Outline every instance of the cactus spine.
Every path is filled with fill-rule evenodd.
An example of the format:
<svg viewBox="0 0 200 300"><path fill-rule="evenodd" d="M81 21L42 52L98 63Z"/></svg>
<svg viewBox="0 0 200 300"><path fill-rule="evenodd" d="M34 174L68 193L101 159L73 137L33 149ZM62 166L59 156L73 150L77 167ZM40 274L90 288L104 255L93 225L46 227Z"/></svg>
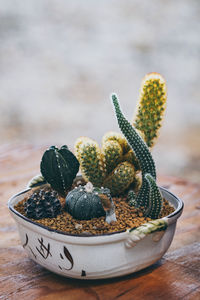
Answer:
<svg viewBox="0 0 200 300"><path fill-rule="evenodd" d="M139 102L135 113L135 117L133 121L134 127L140 130L144 133L145 139L144 137L146 143L148 147L152 147L154 145L155 141L158 136L158 131L161 126L161 123L163 118L163 114L165 110L166 104L167 95L166 90L166 83L164 79L160 74L156 73L149 73L143 79L140 91Z"/></svg>
<svg viewBox="0 0 200 300"><path fill-rule="evenodd" d="M119 127L126 138L130 146L134 152L136 156L139 161L142 173L142 185L137 196L136 200L138 206L144 207L146 215L151 215L155 217L159 215L162 205L162 198L160 192L158 192L158 188L156 185L156 171L154 162L151 154L147 146L134 128L126 119L122 113L119 104L117 96L113 93L112 98Z"/></svg>

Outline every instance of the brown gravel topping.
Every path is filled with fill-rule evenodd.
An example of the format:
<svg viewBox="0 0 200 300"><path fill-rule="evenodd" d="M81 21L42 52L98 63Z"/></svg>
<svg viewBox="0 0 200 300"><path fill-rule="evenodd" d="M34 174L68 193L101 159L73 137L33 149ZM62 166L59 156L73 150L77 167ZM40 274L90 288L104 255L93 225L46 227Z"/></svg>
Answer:
<svg viewBox="0 0 200 300"><path fill-rule="evenodd" d="M114 197L113 200L115 204L115 209L117 220L114 224L109 224L105 222L105 217L95 218L88 220L78 220L74 219L71 215L64 210L65 199L60 199L62 205L62 209L61 214L54 218L46 218L38 220L31 219L33 222L41 224L54 230L56 230L71 234L80 235L96 235L105 234L124 231L131 228L135 228L151 220L150 218L144 216L142 210L132 207L130 207L126 200L126 197ZM174 211L174 208L167 202L169 201L164 200L163 207L160 218L168 215ZM15 208L18 212L25 216L24 207L24 202L27 200L25 199L16 204Z"/></svg>

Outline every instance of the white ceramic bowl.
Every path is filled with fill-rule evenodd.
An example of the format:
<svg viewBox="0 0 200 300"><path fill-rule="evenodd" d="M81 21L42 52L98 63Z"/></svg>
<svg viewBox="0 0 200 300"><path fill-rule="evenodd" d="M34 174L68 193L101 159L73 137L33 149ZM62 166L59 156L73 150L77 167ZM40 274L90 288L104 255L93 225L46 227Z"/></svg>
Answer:
<svg viewBox="0 0 200 300"><path fill-rule="evenodd" d="M183 208L183 202L174 195L163 188L160 188L163 195L174 207L176 211L164 218L147 223L134 230L125 232L94 236L76 236L59 232L35 223L22 215L14 209L14 206L26 196L31 190L26 190L14 196L9 200L8 205L12 216L15 220L18 226L20 236L23 247L31 258L36 262L46 268L58 274L69 277L81 279L95 279L115 277L124 275L138 271L153 264L162 257L169 247L172 241L176 227L176 223L182 212Z"/></svg>

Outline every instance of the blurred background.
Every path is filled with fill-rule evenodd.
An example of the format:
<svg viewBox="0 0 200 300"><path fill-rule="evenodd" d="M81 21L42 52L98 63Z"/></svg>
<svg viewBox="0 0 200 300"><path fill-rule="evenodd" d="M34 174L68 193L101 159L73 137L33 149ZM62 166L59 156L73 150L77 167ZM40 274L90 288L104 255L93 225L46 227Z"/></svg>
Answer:
<svg viewBox="0 0 200 300"><path fill-rule="evenodd" d="M152 152L160 174L179 176L194 182L200 182L200 18L200 1L196 0L153 0L149 1L139 0L103 0L99 1L35 0L24 1L16 0L0 0L0 144L33 144L37 145L66 144L72 148L76 138L83 135L91 137L99 142L106 131L118 129L109 98L111 92L116 92L121 100L122 109L131 121L137 100L141 81L145 74L153 71L161 73L166 78L168 89L168 102L165 117L158 141Z"/></svg>

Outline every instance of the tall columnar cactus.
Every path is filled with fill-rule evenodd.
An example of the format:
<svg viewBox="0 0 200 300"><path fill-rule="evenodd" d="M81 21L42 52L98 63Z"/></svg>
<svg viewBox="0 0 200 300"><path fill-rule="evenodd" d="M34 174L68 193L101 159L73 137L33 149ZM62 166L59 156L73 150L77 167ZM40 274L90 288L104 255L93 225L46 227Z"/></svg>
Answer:
<svg viewBox="0 0 200 300"><path fill-rule="evenodd" d="M113 93L112 98L119 127L124 135L139 161L142 173L142 185L137 196L136 201L138 206L144 207L146 215L156 218L158 217L162 206L162 197L158 188L156 184L156 171L154 162L151 154L147 146L135 129L127 120L122 113L119 104L117 97Z"/></svg>
<svg viewBox="0 0 200 300"><path fill-rule="evenodd" d="M158 131L161 126L164 111L165 111L167 95L166 90L166 83L164 79L160 74L156 73L148 73L144 78L141 85L139 100L135 114L134 121L133 119L133 124L135 127L143 132L145 137L145 141L148 147L152 147L154 145L155 141L158 136Z"/></svg>
<svg viewBox="0 0 200 300"><path fill-rule="evenodd" d="M77 159L73 153L69 150L67 146L63 145L59 150L56 146L52 146L47 150L44 153L41 161L40 168L43 178L51 185L53 189L57 191L60 195L65 196L67 192L71 186L76 175L79 169L79 163Z"/></svg>

